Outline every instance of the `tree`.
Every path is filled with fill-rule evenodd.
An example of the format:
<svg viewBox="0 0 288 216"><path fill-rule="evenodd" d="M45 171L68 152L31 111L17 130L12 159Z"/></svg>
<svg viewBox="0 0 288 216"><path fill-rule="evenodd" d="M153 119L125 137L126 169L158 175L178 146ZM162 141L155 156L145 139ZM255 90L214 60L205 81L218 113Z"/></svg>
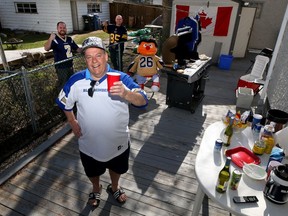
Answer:
<svg viewBox="0 0 288 216"><path fill-rule="evenodd" d="M162 15L163 17L163 23L162 38L161 40L162 44L164 43L167 38L169 38L170 34L170 25L171 21L172 7L172 0L164 0L162 1L163 9Z"/></svg>

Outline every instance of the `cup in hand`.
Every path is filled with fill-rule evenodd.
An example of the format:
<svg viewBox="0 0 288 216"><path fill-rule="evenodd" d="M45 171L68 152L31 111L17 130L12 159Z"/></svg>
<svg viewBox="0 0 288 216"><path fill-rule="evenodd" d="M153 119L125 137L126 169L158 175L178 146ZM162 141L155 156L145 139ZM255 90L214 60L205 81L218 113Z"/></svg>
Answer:
<svg viewBox="0 0 288 216"><path fill-rule="evenodd" d="M115 72L107 72L107 88L109 93L110 91L111 86L115 85L114 84L114 82L120 81L120 74Z"/></svg>
<svg viewBox="0 0 288 216"><path fill-rule="evenodd" d="M258 114L254 114L253 117L251 129L253 129L254 128L256 124L260 123L263 117L262 115Z"/></svg>

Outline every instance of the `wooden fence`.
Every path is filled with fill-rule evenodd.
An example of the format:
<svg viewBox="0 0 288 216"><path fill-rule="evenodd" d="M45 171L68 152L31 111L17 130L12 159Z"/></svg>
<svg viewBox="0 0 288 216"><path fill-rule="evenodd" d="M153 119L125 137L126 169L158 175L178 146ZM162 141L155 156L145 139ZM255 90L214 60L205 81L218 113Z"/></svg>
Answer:
<svg viewBox="0 0 288 216"><path fill-rule="evenodd" d="M126 27L140 29L140 28L144 28L145 25L150 24L157 17L162 14L162 6L148 5L140 5L121 3L112 3L114 4L110 4L110 19L111 23L115 23L115 16L119 14L123 16L123 22Z"/></svg>

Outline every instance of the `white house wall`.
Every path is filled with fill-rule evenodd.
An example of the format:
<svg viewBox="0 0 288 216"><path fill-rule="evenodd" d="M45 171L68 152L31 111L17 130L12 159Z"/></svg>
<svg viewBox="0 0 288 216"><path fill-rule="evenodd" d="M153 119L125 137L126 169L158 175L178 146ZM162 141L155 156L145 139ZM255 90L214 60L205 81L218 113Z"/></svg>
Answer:
<svg viewBox="0 0 288 216"><path fill-rule="evenodd" d="M68 32L72 32L73 31L72 24L71 11L70 4L70 0L60 0L62 1L57 0L47 1L40 0L38 1L37 2L37 9L42 21L42 25L36 30L32 30L35 31L45 32L49 33L53 31L56 31L56 26L57 22L62 21L66 22Z"/></svg>
<svg viewBox="0 0 288 216"><path fill-rule="evenodd" d="M56 22L60 19L58 19L60 12L59 1L53 0L48 1L42 0L36 0L37 9L38 13L34 14L16 13L15 9L14 2L9 0L0 0L1 7L1 23L3 28L8 28L14 30L18 29L23 30L35 31L40 32L48 32L55 31ZM28 2L23 0L19 0L16 2Z"/></svg>
<svg viewBox="0 0 288 216"><path fill-rule="evenodd" d="M288 0L264 0L258 1L264 4L262 9L260 18L255 18L248 46L252 49L258 49L260 50L267 47L274 49L280 29L281 25L285 12L287 6ZM247 1L250 2L254 2L251 0Z"/></svg>
<svg viewBox="0 0 288 216"><path fill-rule="evenodd" d="M71 9L70 0L35 0L32 2L36 2L38 14L34 14L16 13L14 3L14 1L8 0L0 0L0 20L2 28L6 28L14 30L25 30L39 32L45 32L49 33L56 30L56 24L60 21L64 21L67 25L68 33L71 33L73 30ZM84 1L82 0L78 0L77 3L78 17L79 29L84 29L84 23L82 15L87 15L87 4L92 2L88 0ZM109 2L102 2L102 13L97 14L101 20L105 20L109 19ZM32 1L26 0L17 0L17 2L30 2Z"/></svg>
<svg viewBox="0 0 288 216"><path fill-rule="evenodd" d="M91 3L91 1L87 1L89 0L85 1L77 1L78 17L79 28L82 29L84 29L84 23L82 15L87 15L87 3ZM103 2L101 3L102 9L101 13L96 13L96 15L98 15L101 21L109 20L110 16L109 2ZM113 21L114 23L114 20Z"/></svg>
<svg viewBox="0 0 288 216"><path fill-rule="evenodd" d="M190 16L194 16L196 12L203 8L207 7L207 2L209 2L209 7L215 7L224 6L229 7L229 6L233 7L232 13L231 14L229 27L227 36L214 36L202 35L202 41L198 47L198 50L199 54L205 54L209 56L212 56L214 48L216 42L218 42L222 43L221 54L229 54L235 24L237 13L238 8L238 4L229 0L200 1L178 0L174 0L173 3L172 10L170 34L172 35L176 32L174 32L175 28L176 12L176 5L185 5L190 6L189 14Z"/></svg>

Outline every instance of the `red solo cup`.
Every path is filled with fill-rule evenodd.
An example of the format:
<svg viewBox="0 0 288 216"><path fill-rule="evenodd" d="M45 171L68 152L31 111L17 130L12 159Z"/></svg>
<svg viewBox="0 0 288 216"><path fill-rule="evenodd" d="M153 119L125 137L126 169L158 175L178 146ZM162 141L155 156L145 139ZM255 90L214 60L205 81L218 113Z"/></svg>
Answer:
<svg viewBox="0 0 288 216"><path fill-rule="evenodd" d="M120 74L115 72L107 72L107 88L109 93L110 91L111 86L115 85L114 84L114 82L120 81Z"/></svg>

